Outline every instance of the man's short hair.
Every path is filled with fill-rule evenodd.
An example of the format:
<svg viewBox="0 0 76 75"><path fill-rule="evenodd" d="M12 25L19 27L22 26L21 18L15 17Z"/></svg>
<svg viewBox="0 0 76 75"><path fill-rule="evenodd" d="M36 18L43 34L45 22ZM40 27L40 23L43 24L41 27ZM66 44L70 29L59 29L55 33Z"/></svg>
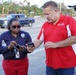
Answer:
<svg viewBox="0 0 76 75"><path fill-rule="evenodd" d="M42 7L43 8L49 7L49 6L54 8L57 9L58 7L57 3L53 1L49 1L45 3Z"/></svg>

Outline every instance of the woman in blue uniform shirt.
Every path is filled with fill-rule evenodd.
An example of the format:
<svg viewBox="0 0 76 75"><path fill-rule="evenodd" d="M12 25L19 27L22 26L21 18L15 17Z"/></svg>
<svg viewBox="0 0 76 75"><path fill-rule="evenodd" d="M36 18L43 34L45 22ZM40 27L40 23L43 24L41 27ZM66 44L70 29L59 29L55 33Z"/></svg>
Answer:
<svg viewBox="0 0 76 75"><path fill-rule="evenodd" d="M3 54L4 57L2 65L4 70L5 75L28 75L28 59L27 54L29 53L26 49L25 44L27 44L27 43L32 41L30 36L27 32L23 31L21 31L20 27L21 29L21 26L18 20L19 19L11 19L9 22L7 28L8 26L8 31L5 32L1 34L0 39L0 53ZM2 44L2 40L4 40L4 41L6 45L7 46L3 46Z"/></svg>

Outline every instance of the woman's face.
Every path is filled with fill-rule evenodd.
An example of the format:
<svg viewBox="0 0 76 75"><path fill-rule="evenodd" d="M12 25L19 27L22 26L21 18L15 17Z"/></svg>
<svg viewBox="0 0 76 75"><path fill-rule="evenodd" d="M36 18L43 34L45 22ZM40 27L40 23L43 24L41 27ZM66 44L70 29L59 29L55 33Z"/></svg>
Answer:
<svg viewBox="0 0 76 75"><path fill-rule="evenodd" d="M11 32L15 34L18 34L20 30L20 26L21 28L19 21L13 21L10 27Z"/></svg>

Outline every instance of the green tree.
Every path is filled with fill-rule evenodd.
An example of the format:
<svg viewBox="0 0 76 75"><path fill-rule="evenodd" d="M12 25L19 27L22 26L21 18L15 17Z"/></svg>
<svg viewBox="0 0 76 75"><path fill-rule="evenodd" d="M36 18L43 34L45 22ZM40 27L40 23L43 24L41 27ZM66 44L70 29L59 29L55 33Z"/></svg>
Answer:
<svg viewBox="0 0 76 75"><path fill-rule="evenodd" d="M37 5L34 5L30 6L30 2L27 2L27 0L24 0L24 2L20 2L18 3L10 1L8 3L8 1L1 3L0 4L0 13L3 14L16 13L22 13L28 15L26 16L30 16L41 15L42 13L41 7L40 9ZM26 2L26 6L25 4Z"/></svg>
<svg viewBox="0 0 76 75"><path fill-rule="evenodd" d="M64 13L62 14L73 16L74 14L73 10L72 9L68 9L64 4L65 3L61 3L61 13ZM59 6L59 11L60 9L60 4L58 4Z"/></svg>

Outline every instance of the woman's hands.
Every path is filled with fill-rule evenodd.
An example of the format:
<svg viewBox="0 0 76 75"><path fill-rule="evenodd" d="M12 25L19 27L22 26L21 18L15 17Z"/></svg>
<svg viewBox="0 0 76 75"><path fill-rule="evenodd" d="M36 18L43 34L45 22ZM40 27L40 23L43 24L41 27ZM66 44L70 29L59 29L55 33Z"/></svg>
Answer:
<svg viewBox="0 0 76 75"><path fill-rule="evenodd" d="M15 41L11 41L9 45L8 44L8 49L10 49L15 48L13 47L17 44L16 43Z"/></svg>
<svg viewBox="0 0 76 75"><path fill-rule="evenodd" d="M25 45L20 46L22 45L18 45L20 47L17 47L17 44L15 41L11 41L9 45L8 46L9 51L10 49L15 48L19 50L19 51L24 50L22 51L27 50L29 52L33 52L35 48L34 43L32 43L32 42Z"/></svg>

